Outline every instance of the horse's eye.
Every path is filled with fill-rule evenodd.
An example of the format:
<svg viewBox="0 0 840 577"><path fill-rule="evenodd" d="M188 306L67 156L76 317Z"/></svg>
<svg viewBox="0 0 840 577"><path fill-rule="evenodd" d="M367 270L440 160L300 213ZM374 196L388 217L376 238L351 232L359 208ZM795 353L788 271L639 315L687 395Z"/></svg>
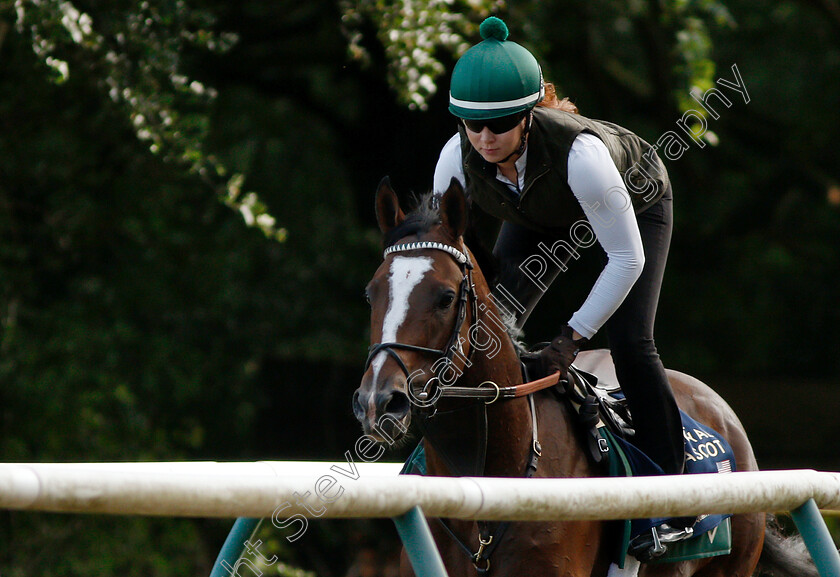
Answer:
<svg viewBox="0 0 840 577"><path fill-rule="evenodd" d="M366 289L364 292L364 297L366 301L370 306L371 303L371 298L369 293Z"/></svg>
<svg viewBox="0 0 840 577"><path fill-rule="evenodd" d="M451 291L447 291L440 296L437 303L437 307L440 309L447 309L451 306L455 299L455 293Z"/></svg>

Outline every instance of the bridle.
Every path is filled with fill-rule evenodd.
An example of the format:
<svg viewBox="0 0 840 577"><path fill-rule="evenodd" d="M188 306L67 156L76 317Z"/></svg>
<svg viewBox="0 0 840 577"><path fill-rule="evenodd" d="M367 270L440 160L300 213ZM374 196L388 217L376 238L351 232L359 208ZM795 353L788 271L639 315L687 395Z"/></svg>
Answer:
<svg viewBox="0 0 840 577"><path fill-rule="evenodd" d="M486 381L477 387L466 387L443 383L442 374L445 367L451 366L456 350L461 350L461 332L466 316L467 306L469 305L473 321L477 322L479 309L472 274L473 265L465 253L452 246L437 242L423 241L390 246L384 251L383 258L394 253L426 249L440 250L452 256L460 266L464 275L459 290L457 317L451 335L444 349L436 349L398 342L376 343L371 345L365 365L366 372L377 353L385 352L395 360L406 376L410 388L412 375L396 350L405 350L437 355L447 360L434 378L430 379L416 397L408 391L416 407L434 409L434 405L440 397L452 397L484 400L486 404L491 404L499 400L518 398L555 385L560 381L560 372L523 384L501 387L493 381ZM471 347L468 355L464 360L467 367L471 365L475 347ZM441 383L435 386L434 391L430 391L433 382Z"/></svg>
<svg viewBox="0 0 840 577"><path fill-rule="evenodd" d="M454 258L463 273L463 277L460 284L455 322L451 336L443 349L436 349L398 342L375 343L371 345L365 365L366 372L377 353L385 352L395 360L409 380L408 384L410 388L412 375L396 350L404 350L436 355L446 359L435 378L429 380L422 391L417 396L418 406L433 406L445 386L438 386L432 395L429 390L433 381L441 382L444 368L452 366L456 351L461 351L462 338L461 333L469 305L473 324L478 318L478 301L472 276L473 265L466 253L450 245L431 241L421 241L394 245L385 249L383 259L391 254L410 251L431 249L445 252ZM470 366L475 347L471 347L465 360L465 366Z"/></svg>

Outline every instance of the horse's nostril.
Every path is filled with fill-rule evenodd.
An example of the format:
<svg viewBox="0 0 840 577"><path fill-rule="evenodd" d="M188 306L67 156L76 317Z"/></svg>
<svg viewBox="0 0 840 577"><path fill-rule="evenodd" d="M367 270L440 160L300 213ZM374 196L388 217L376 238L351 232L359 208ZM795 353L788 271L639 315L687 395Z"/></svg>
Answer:
<svg viewBox="0 0 840 577"><path fill-rule="evenodd" d="M410 403L407 395L396 391L391 394L384 408L384 413L396 416L401 417L408 413L410 409Z"/></svg>

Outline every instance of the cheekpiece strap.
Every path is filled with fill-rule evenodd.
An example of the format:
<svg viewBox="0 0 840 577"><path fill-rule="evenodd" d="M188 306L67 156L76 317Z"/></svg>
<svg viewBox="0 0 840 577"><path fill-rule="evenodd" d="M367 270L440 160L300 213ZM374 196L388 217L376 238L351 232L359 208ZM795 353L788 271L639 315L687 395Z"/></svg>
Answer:
<svg viewBox="0 0 840 577"><path fill-rule="evenodd" d="M428 241L422 241L391 246L384 250L383 258L393 253L400 252L423 249L434 249L446 252L455 258L458 263L472 268L468 258L464 253L452 246L438 242Z"/></svg>

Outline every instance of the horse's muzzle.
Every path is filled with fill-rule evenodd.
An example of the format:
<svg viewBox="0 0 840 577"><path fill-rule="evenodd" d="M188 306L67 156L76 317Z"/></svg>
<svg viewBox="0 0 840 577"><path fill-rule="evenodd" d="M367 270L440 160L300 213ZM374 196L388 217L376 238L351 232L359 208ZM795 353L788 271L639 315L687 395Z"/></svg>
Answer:
<svg viewBox="0 0 840 577"><path fill-rule="evenodd" d="M362 425L364 433L370 435L378 440L387 440L392 441L401 436L407 429L410 416L411 405L409 396L392 383L388 383L383 387L366 386L364 382L354 393L352 403L354 415Z"/></svg>

